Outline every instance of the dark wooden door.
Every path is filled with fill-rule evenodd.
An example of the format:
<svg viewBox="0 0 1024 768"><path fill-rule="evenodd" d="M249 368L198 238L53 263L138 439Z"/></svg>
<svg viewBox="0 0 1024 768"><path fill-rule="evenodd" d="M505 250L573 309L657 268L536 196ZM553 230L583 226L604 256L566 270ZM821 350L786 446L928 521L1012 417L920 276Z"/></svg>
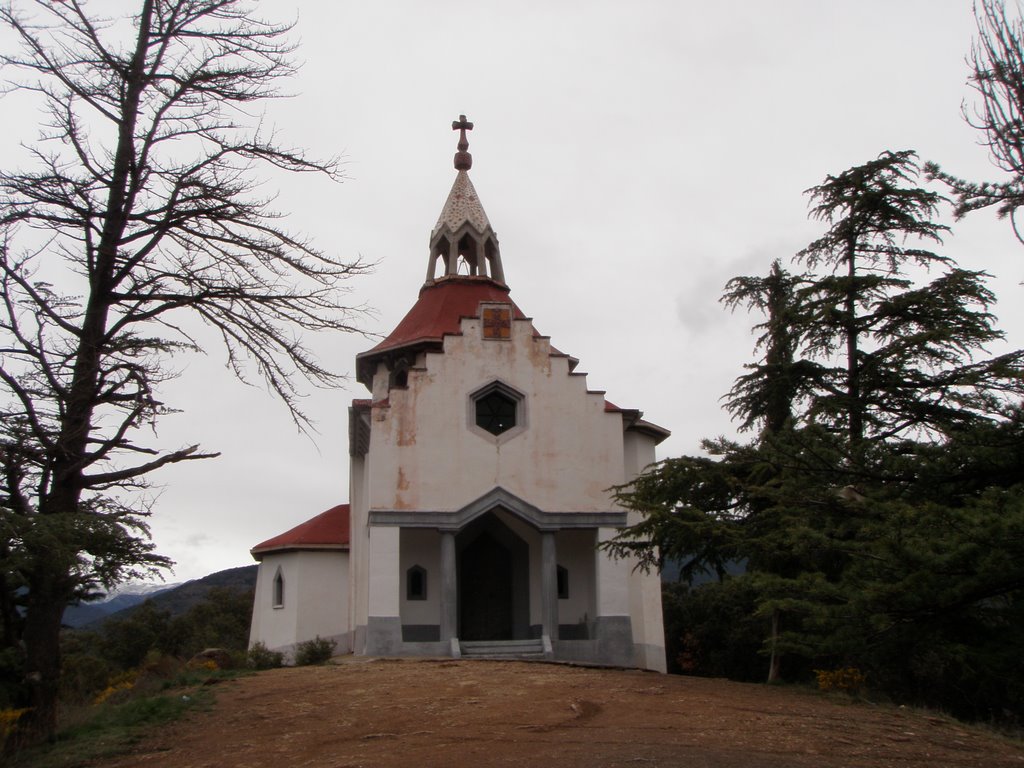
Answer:
<svg viewBox="0 0 1024 768"><path fill-rule="evenodd" d="M512 558L510 552L485 531L466 547L461 557L459 602L460 608L460 638L466 640L503 640L513 638L513 618L512 599L513 587Z"/></svg>

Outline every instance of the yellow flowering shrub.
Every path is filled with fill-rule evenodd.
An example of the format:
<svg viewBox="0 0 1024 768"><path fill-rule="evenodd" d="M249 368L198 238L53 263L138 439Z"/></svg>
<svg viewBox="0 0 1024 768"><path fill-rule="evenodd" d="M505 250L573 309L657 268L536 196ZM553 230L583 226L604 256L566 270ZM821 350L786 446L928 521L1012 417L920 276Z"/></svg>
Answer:
<svg viewBox="0 0 1024 768"><path fill-rule="evenodd" d="M862 673L857 668L849 667L832 670L814 670L820 690L825 691L841 690L851 694L857 692L864 686L866 679Z"/></svg>
<svg viewBox="0 0 1024 768"><path fill-rule="evenodd" d="M28 708L23 708L17 709L9 708L7 709L0 709L0 749L1 751L8 739L17 729L19 720L28 710Z"/></svg>
<svg viewBox="0 0 1024 768"><path fill-rule="evenodd" d="M194 671L207 672L213 672L221 669L216 660L210 658L194 657L187 662L187 668Z"/></svg>
<svg viewBox="0 0 1024 768"><path fill-rule="evenodd" d="M112 696L120 691L132 689L135 685L138 672L134 670L130 670L114 676L108 682L107 687L96 696L94 700L94 705L100 705Z"/></svg>

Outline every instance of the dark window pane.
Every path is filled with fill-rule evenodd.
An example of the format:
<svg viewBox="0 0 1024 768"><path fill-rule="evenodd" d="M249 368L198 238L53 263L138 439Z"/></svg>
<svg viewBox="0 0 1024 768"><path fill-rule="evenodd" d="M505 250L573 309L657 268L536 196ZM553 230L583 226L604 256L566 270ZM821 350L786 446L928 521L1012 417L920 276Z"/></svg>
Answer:
<svg viewBox="0 0 1024 768"><path fill-rule="evenodd" d="M407 572L407 600L425 600L427 597L427 571L420 566L413 566Z"/></svg>
<svg viewBox="0 0 1024 768"><path fill-rule="evenodd" d="M478 426L497 436L516 425L516 401L498 391L494 391L476 400L476 422Z"/></svg>

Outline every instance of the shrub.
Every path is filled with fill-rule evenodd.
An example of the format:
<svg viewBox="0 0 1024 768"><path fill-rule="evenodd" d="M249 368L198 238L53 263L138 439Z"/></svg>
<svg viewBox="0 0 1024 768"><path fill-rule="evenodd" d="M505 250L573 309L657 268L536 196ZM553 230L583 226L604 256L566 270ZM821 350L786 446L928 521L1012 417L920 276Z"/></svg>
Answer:
<svg viewBox="0 0 1024 768"><path fill-rule="evenodd" d="M193 606L185 613L170 620L169 630L174 638L176 655L187 659L207 649L217 648L229 651L244 651L248 644L253 605L253 591L219 587L209 589L201 603Z"/></svg>
<svg viewBox="0 0 1024 768"><path fill-rule="evenodd" d="M64 703L77 704L91 701L97 693L107 687L108 680L118 671L103 659L89 653L71 652L63 655L61 673L61 699Z"/></svg>
<svg viewBox="0 0 1024 768"><path fill-rule="evenodd" d="M117 694L122 691L129 691L134 688L138 677L138 673L135 669L120 673L109 679L107 685L94 699L94 705L98 706Z"/></svg>
<svg viewBox="0 0 1024 768"><path fill-rule="evenodd" d="M193 656L188 662L187 666L192 669L211 671L233 669L236 665L236 657L232 653L225 649L219 648L208 648Z"/></svg>
<svg viewBox="0 0 1024 768"><path fill-rule="evenodd" d="M317 636L313 639L297 644L295 652L295 665L302 666L320 664L329 660L332 656L336 645L335 641Z"/></svg>
<svg viewBox="0 0 1024 768"><path fill-rule="evenodd" d="M162 653L154 649L149 652L145 658L142 670L147 677L159 679L171 679L181 671L183 665L181 660L171 655Z"/></svg>
<svg viewBox="0 0 1024 768"><path fill-rule="evenodd" d="M104 622L100 639L100 654L107 662L122 669L136 668L143 664L150 650L155 648L166 651L171 649L162 647L169 639L170 612L155 607L151 600L147 600L122 618L111 618Z"/></svg>
<svg viewBox="0 0 1024 768"><path fill-rule="evenodd" d="M864 686L865 677L858 669L850 667L831 670L814 670L820 690L825 691L841 690L851 694L856 694Z"/></svg>
<svg viewBox="0 0 1024 768"><path fill-rule="evenodd" d="M663 585L664 616L670 672L709 677L723 677L744 681L762 681L767 673L767 659L760 653L767 630L766 620L756 616L756 593L746 578L730 578L723 582L712 582L691 588L684 584L672 583Z"/></svg>
<svg viewBox="0 0 1024 768"><path fill-rule="evenodd" d="M16 647L0 648L0 709L11 709L20 707L28 702L28 691L25 683L24 662L24 654L23 649Z"/></svg>
<svg viewBox="0 0 1024 768"><path fill-rule="evenodd" d="M282 652L268 650L263 642L257 642L248 650L248 666L257 670L262 670L281 667L284 661L284 656Z"/></svg>
<svg viewBox="0 0 1024 768"><path fill-rule="evenodd" d="M7 741L13 738L18 727L18 720L29 710L26 708L8 708L6 709L0 709L0 756L4 753L9 746Z"/></svg>

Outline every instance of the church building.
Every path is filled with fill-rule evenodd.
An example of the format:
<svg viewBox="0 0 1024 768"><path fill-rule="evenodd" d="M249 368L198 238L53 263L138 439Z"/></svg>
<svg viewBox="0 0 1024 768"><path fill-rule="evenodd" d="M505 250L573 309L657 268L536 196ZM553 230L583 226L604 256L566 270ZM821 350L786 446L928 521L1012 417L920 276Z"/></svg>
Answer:
<svg viewBox="0 0 1024 768"><path fill-rule="evenodd" d="M472 164L466 133L474 126L463 117L452 126L460 132L454 184L430 236L426 279L412 308L384 340L356 357L357 378L371 393L349 407L350 500L250 550L259 565L250 641L291 654L297 643L319 636L337 641L336 651L378 656L489 656L539 658L666 670L659 576L635 570L631 559L613 559L597 547L634 519L614 502L608 488L630 481L655 461L655 447L670 433L643 419L641 411L617 407L589 387L574 358L556 349L511 298L498 240L468 174Z"/></svg>

